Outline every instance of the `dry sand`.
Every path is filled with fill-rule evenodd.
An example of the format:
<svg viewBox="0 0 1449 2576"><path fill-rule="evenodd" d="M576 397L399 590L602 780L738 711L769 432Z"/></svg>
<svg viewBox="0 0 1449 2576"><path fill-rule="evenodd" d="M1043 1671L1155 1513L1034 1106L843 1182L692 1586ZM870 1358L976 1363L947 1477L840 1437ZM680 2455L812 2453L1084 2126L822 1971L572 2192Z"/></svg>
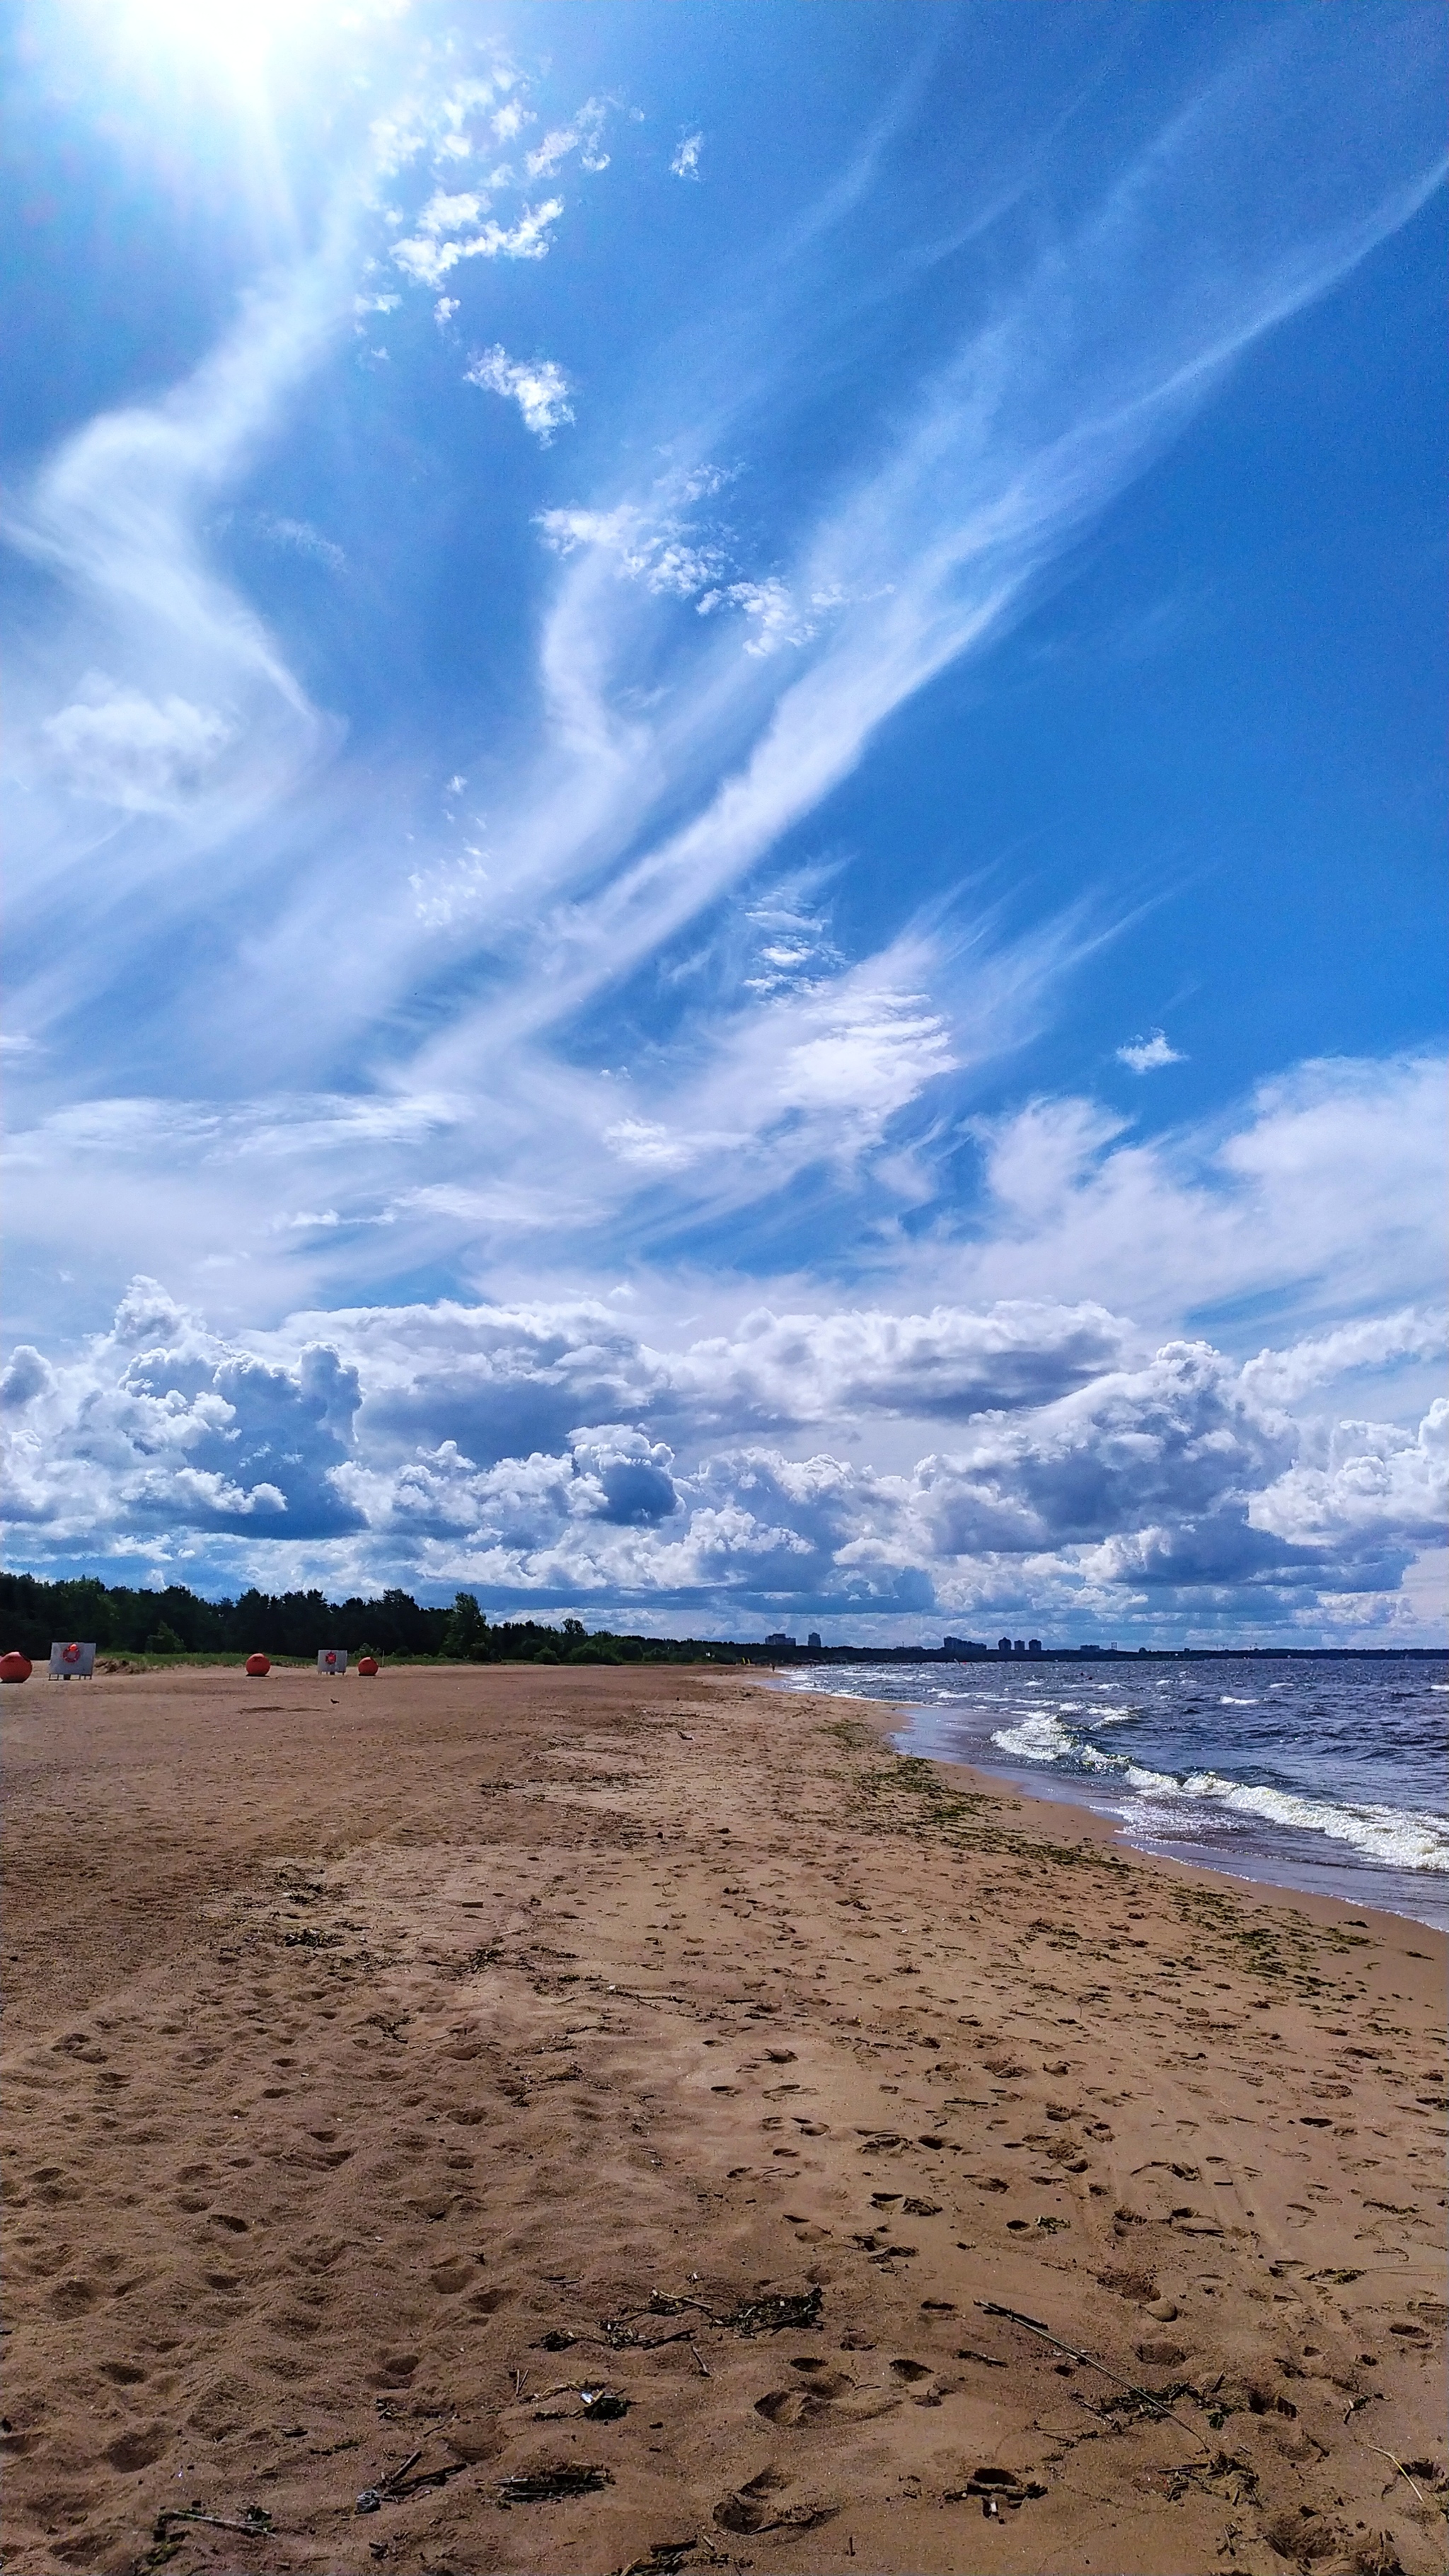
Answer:
<svg viewBox="0 0 1449 2576"><path fill-rule="evenodd" d="M181 1671L3 1693L8 1835L6 2570L452 2570L1120 2571L1437 2570L1444 2566L1443 1941L1413 1925L1121 1857L1096 1821L894 1757L860 1709L681 1671L398 1670L374 1682ZM539 2502L509 2479L597 2473L593 2491Z"/></svg>

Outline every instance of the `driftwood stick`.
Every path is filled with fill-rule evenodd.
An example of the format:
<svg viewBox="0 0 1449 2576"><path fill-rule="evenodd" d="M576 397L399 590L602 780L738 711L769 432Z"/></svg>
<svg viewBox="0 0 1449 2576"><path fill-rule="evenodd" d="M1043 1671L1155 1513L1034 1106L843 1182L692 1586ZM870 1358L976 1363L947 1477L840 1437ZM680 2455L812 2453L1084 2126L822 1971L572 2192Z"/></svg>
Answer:
<svg viewBox="0 0 1449 2576"><path fill-rule="evenodd" d="M1041 2322L995 2302L977 2300L975 2304L981 2312L1006 2318L1028 2329L1077 2362L1098 2371L1161 2416L1174 2422L1206 2451L1211 2452L1211 2447L1200 2433L1149 2391L1123 2377L1087 2353L1066 2343Z"/></svg>
<svg viewBox="0 0 1449 2576"><path fill-rule="evenodd" d="M1375 2445L1367 2446L1389 2461L1399 2475L1403 2477L1421 2504L1425 2503L1424 2495L1404 2465L1390 2452Z"/></svg>
<svg viewBox="0 0 1449 2576"><path fill-rule="evenodd" d="M383 2490L398 2483L415 2465L423 2455L424 2446L419 2446L402 2464L378 2481L379 2488Z"/></svg>
<svg viewBox="0 0 1449 2576"><path fill-rule="evenodd" d="M197 2523L229 2531L258 2540L282 2536L269 2522L265 2525L225 2518L192 2509L163 2509L158 2519L163 2523L179 2520L188 2523Z"/></svg>

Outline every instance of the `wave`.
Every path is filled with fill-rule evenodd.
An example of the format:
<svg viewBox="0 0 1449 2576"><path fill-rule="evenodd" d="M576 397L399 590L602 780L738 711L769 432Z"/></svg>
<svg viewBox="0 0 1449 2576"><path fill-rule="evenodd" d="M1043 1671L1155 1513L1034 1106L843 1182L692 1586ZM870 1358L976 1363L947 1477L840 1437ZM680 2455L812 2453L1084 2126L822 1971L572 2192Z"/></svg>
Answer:
<svg viewBox="0 0 1449 2576"><path fill-rule="evenodd" d="M1116 1774L1121 1786L1146 1801L1207 1803L1235 1815L1320 1834L1348 1844L1381 1865L1407 1870L1449 1872L1449 1821L1431 1814L1373 1803L1351 1803L1308 1797L1263 1783L1240 1782L1208 1769L1180 1776L1140 1766L1128 1755L1105 1752L1064 1725L1056 1714L1042 1710L992 1734L992 1744L1013 1758L1046 1764L1068 1761L1085 1772Z"/></svg>
<svg viewBox="0 0 1449 2576"><path fill-rule="evenodd" d="M1126 1773L1126 1784L1144 1796L1206 1803L1275 1824L1318 1833L1348 1844L1383 1866L1414 1871L1449 1872L1449 1822L1432 1814L1374 1804L1355 1804L1310 1798L1263 1783L1241 1783L1210 1771L1178 1777L1132 1767Z"/></svg>
<svg viewBox="0 0 1449 2576"><path fill-rule="evenodd" d="M950 1726L952 1706L974 1709L981 1734L1005 1761L1072 1773L1136 1835L1153 1840L1214 1838L1210 1817L1216 1815L1218 1835L1236 1832L1244 1850L1270 1851L1274 1831L1321 1836L1369 1865L1406 1874L1449 1875L1449 1818L1414 1806L1305 1794L1262 1780L1235 1778L1210 1766L1216 1750L1208 1702L1188 1702L1179 1713L1143 1696L1143 1684L1077 1679L1059 1699L1038 1675L1029 1677L1030 1702L1024 1706L1019 1674L1000 1684L991 1672L973 1677L970 1689L940 1684L925 1691L895 1671L856 1669L848 1679L822 1673L792 1679L792 1687L878 1691L884 1697L933 1701L933 1716ZM1198 1733L1198 1745L1167 1753L1183 1761L1181 1772L1149 1767L1137 1755L1098 1744L1098 1735L1135 1723L1152 1729L1162 1718ZM1254 1718L1217 1722L1223 1751L1247 1765L1273 1757L1253 1750ZM1424 1767L1422 1735L1411 1744L1396 1737L1400 1759L1414 1765L1404 1783L1410 1794L1434 1794ZM1262 1704L1261 1695L1212 1694L1215 1705L1248 1711ZM977 1759L969 1742L952 1745L948 1759ZM1323 1751L1329 1772L1340 1742L1331 1730ZM1268 1690L1294 1696L1291 1682L1267 1683ZM1449 1696L1449 1683L1427 1683L1427 1690ZM1355 1712L1353 1746L1359 1744L1361 1712ZM1275 1731L1286 1712L1273 1712Z"/></svg>
<svg viewBox="0 0 1449 2576"><path fill-rule="evenodd" d="M1079 1751L1079 1740L1063 1725L1055 1714L1041 1711L1021 1720L1017 1725L993 1732L991 1742L1005 1752L1026 1760L1049 1761L1076 1756Z"/></svg>

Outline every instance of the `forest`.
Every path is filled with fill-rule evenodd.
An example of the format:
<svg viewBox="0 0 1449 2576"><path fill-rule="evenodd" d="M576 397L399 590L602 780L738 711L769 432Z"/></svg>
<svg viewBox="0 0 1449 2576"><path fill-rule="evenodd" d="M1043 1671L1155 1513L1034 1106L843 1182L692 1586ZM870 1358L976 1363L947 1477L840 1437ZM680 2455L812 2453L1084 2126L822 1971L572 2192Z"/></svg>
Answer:
<svg viewBox="0 0 1449 2576"><path fill-rule="evenodd" d="M450 1607L423 1605L402 1589L389 1589L376 1598L329 1602L319 1589L270 1595L252 1587L234 1600L211 1601L178 1584L162 1590L110 1586L92 1577L50 1583L27 1574L0 1572L0 1652L16 1648L33 1660L47 1658L53 1641L78 1638L109 1654L314 1656L319 1648L344 1647L353 1655L367 1650L391 1659L482 1663L521 1660L596 1663L746 1661L751 1650L715 1641L671 1640L588 1631L575 1617L554 1625L532 1620L491 1623L473 1594L460 1590Z"/></svg>

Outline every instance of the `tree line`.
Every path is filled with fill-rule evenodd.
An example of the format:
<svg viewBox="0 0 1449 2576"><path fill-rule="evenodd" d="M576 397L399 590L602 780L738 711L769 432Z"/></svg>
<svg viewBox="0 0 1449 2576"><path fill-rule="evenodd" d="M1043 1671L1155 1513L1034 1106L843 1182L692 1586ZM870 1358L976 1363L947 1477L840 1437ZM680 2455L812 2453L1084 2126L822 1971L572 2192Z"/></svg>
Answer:
<svg viewBox="0 0 1449 2576"><path fill-rule="evenodd" d="M472 1593L459 1591L450 1607L421 1604L397 1587L376 1598L329 1602L318 1589L271 1595L252 1587L236 1599L208 1600L177 1584L158 1590L111 1586L91 1577L49 1583L30 1575L0 1572L0 1651L17 1648L33 1660L47 1657L52 1641L77 1638L110 1653L312 1656L322 1647L344 1647L353 1655L369 1650L394 1660L603 1662L741 1660L749 1651L716 1641L661 1639L585 1629L581 1620L490 1622Z"/></svg>

